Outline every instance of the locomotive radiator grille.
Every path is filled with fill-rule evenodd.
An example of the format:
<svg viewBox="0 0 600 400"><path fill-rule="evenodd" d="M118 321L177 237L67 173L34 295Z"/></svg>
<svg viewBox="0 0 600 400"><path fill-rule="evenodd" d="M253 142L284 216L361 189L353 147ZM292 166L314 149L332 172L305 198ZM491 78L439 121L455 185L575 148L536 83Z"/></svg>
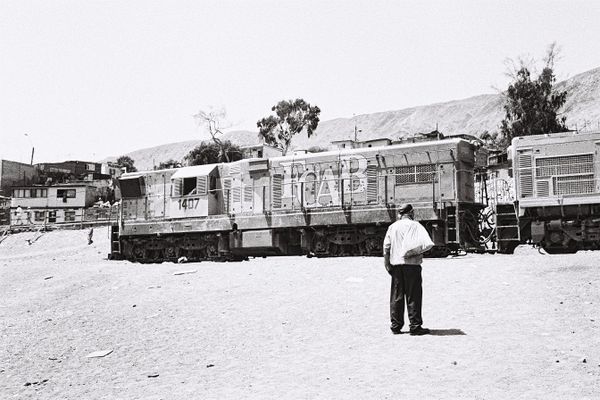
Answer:
<svg viewBox="0 0 600 400"><path fill-rule="evenodd" d="M241 188L238 186L237 186L233 188L232 193L232 202L235 203L240 203L241 199Z"/></svg>
<svg viewBox="0 0 600 400"><path fill-rule="evenodd" d="M377 165L369 164L366 171L367 177L367 202L371 203L372 202L377 202L378 192Z"/></svg>
<svg viewBox="0 0 600 400"><path fill-rule="evenodd" d="M594 193L594 175L588 174L589 175L569 176L559 176L553 178L554 195L575 194L579 194Z"/></svg>
<svg viewBox="0 0 600 400"><path fill-rule="evenodd" d="M230 166L229 174L232 175L237 175L241 173L241 168L239 164L235 164Z"/></svg>
<svg viewBox="0 0 600 400"><path fill-rule="evenodd" d="M594 163L593 154L578 154L570 156L564 156L537 158L535 161L536 187L538 196L543 197L549 196L550 192L554 195L564 195L594 193L595 186L594 173ZM552 183L552 190L550 190L550 180Z"/></svg>
<svg viewBox="0 0 600 400"><path fill-rule="evenodd" d="M224 208L227 213L231 212L230 207L230 201L231 183L231 179L226 177L223 181L223 192Z"/></svg>
<svg viewBox="0 0 600 400"><path fill-rule="evenodd" d="M542 181L537 181L536 184L536 192L538 197L548 197L549 195L549 183L546 179Z"/></svg>
<svg viewBox="0 0 600 400"><path fill-rule="evenodd" d="M436 167L434 164L429 164L425 165L416 165L416 182L433 182L435 177Z"/></svg>
<svg viewBox="0 0 600 400"><path fill-rule="evenodd" d="M282 182L283 176L280 174L274 174L272 180L272 196L273 196L272 200L273 208L281 208L282 200Z"/></svg>
<svg viewBox="0 0 600 400"><path fill-rule="evenodd" d="M247 202L252 202L253 198L253 188L250 186L245 186L244 189L244 202L249 203Z"/></svg>
<svg viewBox="0 0 600 400"><path fill-rule="evenodd" d="M559 176L581 174L589 174L594 172L593 154L578 154L580 155L554 157L548 158L536 158L536 177L539 178Z"/></svg>
<svg viewBox="0 0 600 400"><path fill-rule="evenodd" d="M519 184L521 191L520 197L524 198L533 196L533 186L532 163L532 158L530 154L520 154L518 158L519 178Z"/></svg>
<svg viewBox="0 0 600 400"><path fill-rule="evenodd" d="M400 166L395 168L395 184L400 185L418 183L424 183L433 182L435 177L436 169L436 164L422 164L424 165Z"/></svg>

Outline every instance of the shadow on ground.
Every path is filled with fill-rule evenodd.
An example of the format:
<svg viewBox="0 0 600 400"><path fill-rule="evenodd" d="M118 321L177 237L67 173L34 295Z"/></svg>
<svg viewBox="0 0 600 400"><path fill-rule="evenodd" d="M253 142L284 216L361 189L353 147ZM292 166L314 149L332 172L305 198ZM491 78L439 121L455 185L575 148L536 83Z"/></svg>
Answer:
<svg viewBox="0 0 600 400"><path fill-rule="evenodd" d="M431 329L430 331L430 335L435 336L449 336L466 335L466 333L459 329Z"/></svg>

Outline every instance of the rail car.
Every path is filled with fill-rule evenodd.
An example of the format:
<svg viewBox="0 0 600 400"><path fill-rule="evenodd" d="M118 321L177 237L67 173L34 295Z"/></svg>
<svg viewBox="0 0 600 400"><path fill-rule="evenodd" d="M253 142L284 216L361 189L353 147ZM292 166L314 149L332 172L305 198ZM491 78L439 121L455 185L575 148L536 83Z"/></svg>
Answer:
<svg viewBox="0 0 600 400"><path fill-rule="evenodd" d="M321 257L354 255L380 256L386 228L396 219L396 207L409 201L415 207L415 216L427 229L435 244L430 255L443 256L462 250L482 251L479 215L486 205L476 201L474 187L474 174L486 157L474 143L461 138L449 138L440 140L259 159L247 159L234 162L123 174L119 180L122 201L119 222L112 227L111 258L143 262L175 261L183 257L190 261L213 260L238 260L253 256L302 255Z"/></svg>
<svg viewBox="0 0 600 400"><path fill-rule="evenodd" d="M514 175L515 199L514 204L500 204L497 210L496 225L499 252L511 253L518 244L530 243L540 247L550 254L563 253L573 253L579 250L592 249L600 249L600 132L581 133L573 132L566 132L515 138L512 142L512 154Z"/></svg>

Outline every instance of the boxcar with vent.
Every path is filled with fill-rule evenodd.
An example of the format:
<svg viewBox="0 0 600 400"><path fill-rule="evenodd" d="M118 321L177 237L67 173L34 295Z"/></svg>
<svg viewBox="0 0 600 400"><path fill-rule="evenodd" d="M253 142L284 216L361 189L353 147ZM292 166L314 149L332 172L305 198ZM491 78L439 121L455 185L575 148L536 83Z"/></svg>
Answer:
<svg viewBox="0 0 600 400"><path fill-rule="evenodd" d="M567 132L515 138L512 143L514 173L520 229L521 241L530 240L550 253L565 253L574 252L580 249L598 249L600 245L600 155L600 132L590 133Z"/></svg>
<svg viewBox="0 0 600 400"><path fill-rule="evenodd" d="M255 256L304 254L310 256L381 255L383 238L387 228L396 218L396 206L410 201L416 209L416 218L427 228L435 243L433 255L443 255L462 249L475 249L480 247L477 214L483 207L475 201L473 177L477 148L467 140L454 138L441 140L260 159L249 159L226 163L126 174L119 179L122 196L122 210L119 224L113 227L112 257L141 261L177 260L183 257L189 260L232 260Z"/></svg>

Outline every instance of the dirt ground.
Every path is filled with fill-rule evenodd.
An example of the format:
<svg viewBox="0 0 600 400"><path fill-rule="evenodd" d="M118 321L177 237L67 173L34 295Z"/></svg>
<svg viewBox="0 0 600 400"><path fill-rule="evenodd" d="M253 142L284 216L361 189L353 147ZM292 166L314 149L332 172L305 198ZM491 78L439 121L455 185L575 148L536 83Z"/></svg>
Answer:
<svg viewBox="0 0 600 400"><path fill-rule="evenodd" d="M108 234L105 228L96 228L92 246L87 246L87 231L56 231L37 238L35 233L14 234L0 244L0 399L41 399L507 399L600 399L600 251L560 256L543 255L528 247L518 248L515 256L475 255L443 259L426 259L423 266L424 288L424 325L434 331L428 336L392 335L389 329L388 306L390 280L379 258L308 259L301 257L261 258L239 263L206 263L142 265L121 261L107 261ZM87 358L90 352L112 350L105 357Z"/></svg>

